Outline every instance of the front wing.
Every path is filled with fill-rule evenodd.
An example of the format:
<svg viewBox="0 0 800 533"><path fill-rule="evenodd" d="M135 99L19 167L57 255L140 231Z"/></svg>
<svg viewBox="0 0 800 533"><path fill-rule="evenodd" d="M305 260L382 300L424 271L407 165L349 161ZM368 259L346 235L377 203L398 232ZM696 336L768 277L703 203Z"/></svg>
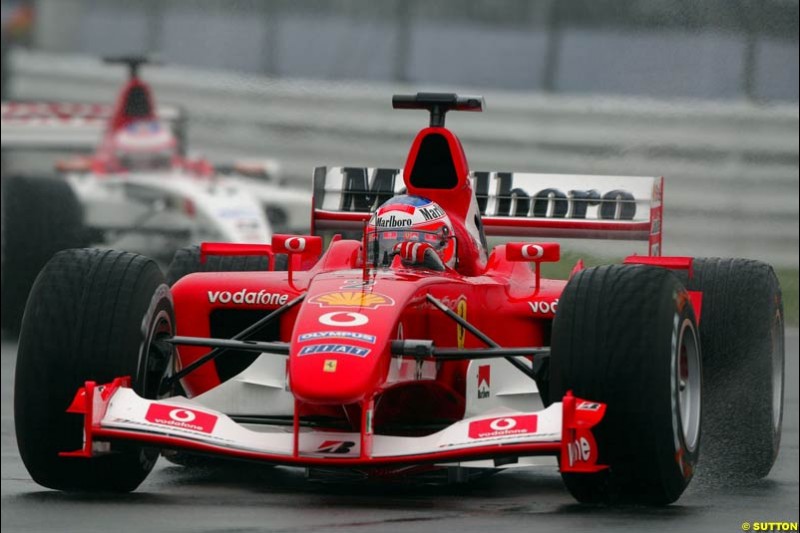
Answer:
<svg viewBox="0 0 800 533"><path fill-rule="evenodd" d="M206 454L285 465L366 468L392 465L397 466L543 455L560 456L561 470L565 472L597 472L607 467L597 463L597 446L590 430L603 418L606 405L576 398L569 392L563 399L538 412L506 411L464 419L430 435L417 437L373 435L371 425L371 411L364 418L360 432L324 431L301 427L296 416L292 427L265 426L257 432L236 422L224 414L199 405L183 397L149 400L141 398L131 389L127 378L120 378L101 386L89 381L78 392L68 412L84 415L84 446L79 450L61 452L62 456L88 458L110 452L110 441L134 441L171 449L181 449Z"/></svg>

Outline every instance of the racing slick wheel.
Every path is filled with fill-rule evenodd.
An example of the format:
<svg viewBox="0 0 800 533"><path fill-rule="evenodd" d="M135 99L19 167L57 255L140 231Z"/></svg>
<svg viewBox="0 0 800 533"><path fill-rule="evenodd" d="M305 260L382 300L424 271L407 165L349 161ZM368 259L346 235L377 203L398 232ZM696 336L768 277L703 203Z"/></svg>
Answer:
<svg viewBox="0 0 800 533"><path fill-rule="evenodd" d="M699 335L703 357L704 401L704 451L699 472L736 479L758 479L768 474L777 457L781 436L784 375L784 331L782 298L778 281L771 266L762 262L744 259L698 258L693 261L691 278L683 272L683 280L688 289L702 291L702 302Z"/></svg>
<svg viewBox="0 0 800 533"><path fill-rule="evenodd" d="M176 251L172 261L168 268L166 276L167 282L171 286L181 278L189 274L199 272L232 272L255 271L269 271L269 259L264 256L209 256L203 264L200 259L200 247L195 245L182 248ZM284 254L276 254L274 270L278 271L287 269L288 257Z"/></svg>
<svg viewBox="0 0 800 533"><path fill-rule="evenodd" d="M2 294L0 315L3 329L14 334L18 333L29 291L37 274L54 253L63 249L85 246L82 207L68 183L60 179L23 177L16 176L3 179L2 192L2 221L0 225L2 238L2 267L0 271L2 278Z"/></svg>
<svg viewBox="0 0 800 533"><path fill-rule="evenodd" d="M47 487L67 491L132 491L141 483L153 467L158 457L157 451L129 444L112 444L111 453L89 458L60 457L58 453L82 448L83 415L66 413L78 389L89 379L101 384L122 376L131 376L133 390L145 398L156 398L163 379L172 369L172 351L167 343L159 342L159 338L174 335L174 315L170 291L158 266L151 260L136 254L108 250L75 249L59 252L46 265L34 283L22 323L16 367L14 398L14 414L18 446L23 461L35 482Z"/></svg>
<svg viewBox="0 0 800 533"><path fill-rule="evenodd" d="M584 503L635 502L660 505L673 502L679 497L692 477L699 451L700 433L701 355L694 312L687 292L673 273L668 270L637 265L609 265L582 270L569 281L561 297L552 332L552 399L560 399L569 390L579 397L607 403L605 418L594 430L598 452L598 463L608 465L609 469L596 473L562 473L566 486L577 500Z"/></svg>

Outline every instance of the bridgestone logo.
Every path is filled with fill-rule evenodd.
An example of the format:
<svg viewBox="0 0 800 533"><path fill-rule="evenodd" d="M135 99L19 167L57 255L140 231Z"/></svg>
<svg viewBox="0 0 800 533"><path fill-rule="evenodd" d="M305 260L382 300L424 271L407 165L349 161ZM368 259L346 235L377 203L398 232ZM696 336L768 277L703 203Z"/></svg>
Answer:
<svg viewBox="0 0 800 533"><path fill-rule="evenodd" d="M284 294L269 292L265 290L255 291L250 291L243 289L235 292L225 291L208 291L208 298L210 303L254 305L284 305L288 300L288 295Z"/></svg>

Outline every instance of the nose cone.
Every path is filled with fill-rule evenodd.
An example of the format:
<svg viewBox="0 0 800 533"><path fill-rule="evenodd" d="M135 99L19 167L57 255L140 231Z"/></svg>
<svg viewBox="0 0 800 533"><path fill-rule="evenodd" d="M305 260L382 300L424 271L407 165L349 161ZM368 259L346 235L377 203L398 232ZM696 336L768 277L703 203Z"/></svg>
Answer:
<svg viewBox="0 0 800 533"><path fill-rule="evenodd" d="M347 404L357 402L371 395L385 380L390 360L389 343L396 335L396 325L407 300L416 287L412 284L374 283L360 287L340 277L335 279L314 281L296 321L291 344L289 370L291 389L296 398L307 403L324 404Z"/></svg>

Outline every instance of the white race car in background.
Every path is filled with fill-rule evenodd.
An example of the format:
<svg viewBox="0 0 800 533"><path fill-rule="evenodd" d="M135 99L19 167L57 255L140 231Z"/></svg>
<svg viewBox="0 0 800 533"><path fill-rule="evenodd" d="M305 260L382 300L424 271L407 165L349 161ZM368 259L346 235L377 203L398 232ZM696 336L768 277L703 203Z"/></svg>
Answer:
<svg viewBox="0 0 800 533"><path fill-rule="evenodd" d="M12 330L17 328L28 292L41 266L56 250L92 244L138 252L168 262L179 247L204 241L245 242L270 242L274 227L281 231L307 231L310 221L310 194L283 188L276 183L277 163L270 160L254 160L216 166L201 158L184 157L183 115L176 108L156 108L150 87L138 76L139 66L146 61L136 56L109 60L128 65L131 77L122 88L115 105L26 102L3 102L2 107L3 185L2 192L2 327ZM7 167L29 169L41 164L46 151L86 151L91 146L95 152L57 162L55 177L12 176ZM15 156L26 151L34 156L28 162Z"/></svg>
<svg viewBox="0 0 800 533"><path fill-rule="evenodd" d="M89 231L87 240L132 251L147 250L157 258L169 260L176 249L189 242L196 243L204 241L241 242L269 242L272 232L264 211L246 187L231 179L216 176L204 177L191 175L180 169L168 169L156 172L139 172L130 175L116 174L99 179L94 173L69 173L65 177L83 207L83 225Z"/></svg>

